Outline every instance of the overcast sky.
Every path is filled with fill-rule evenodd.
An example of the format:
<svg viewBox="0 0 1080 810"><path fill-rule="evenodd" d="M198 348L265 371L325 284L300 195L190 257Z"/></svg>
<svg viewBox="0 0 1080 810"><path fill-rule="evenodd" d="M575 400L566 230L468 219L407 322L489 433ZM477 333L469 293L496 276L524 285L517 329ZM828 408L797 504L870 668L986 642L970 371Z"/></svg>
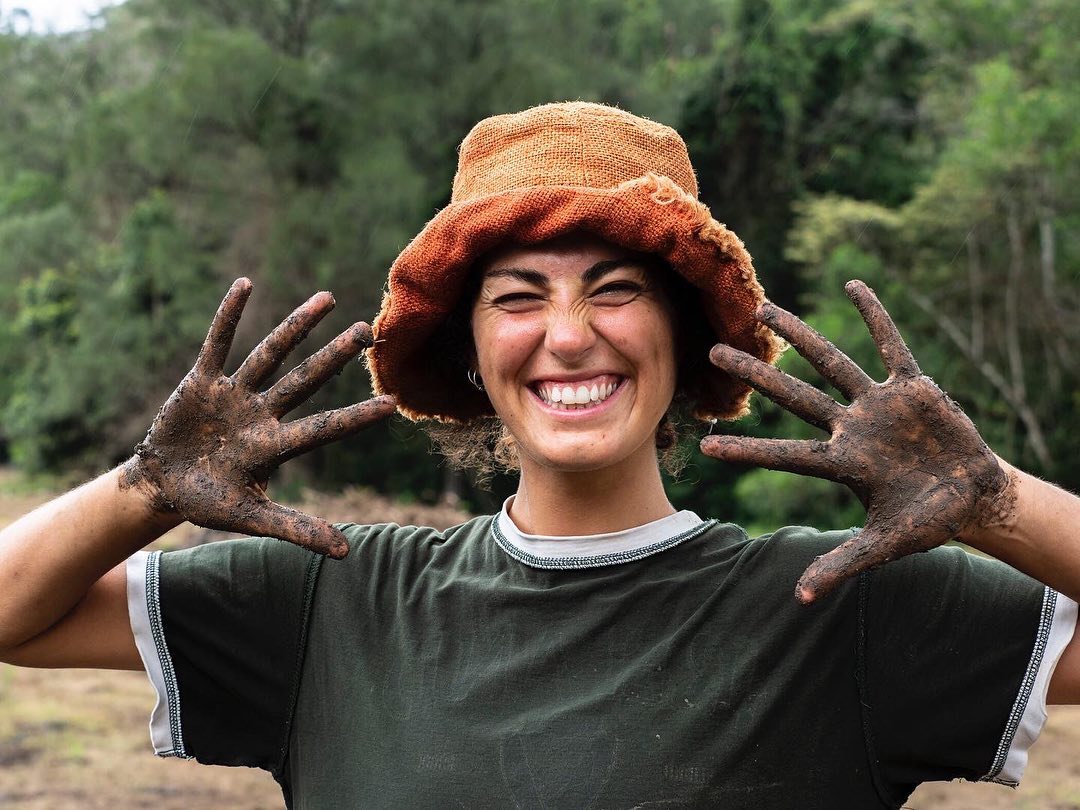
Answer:
<svg viewBox="0 0 1080 810"><path fill-rule="evenodd" d="M13 11L20 8L24 9L30 14L34 31L43 33L48 31L63 32L89 27L88 16L103 7L116 4L116 0L0 0L0 17L5 19L10 18ZM16 30L21 30L21 26L16 23Z"/></svg>

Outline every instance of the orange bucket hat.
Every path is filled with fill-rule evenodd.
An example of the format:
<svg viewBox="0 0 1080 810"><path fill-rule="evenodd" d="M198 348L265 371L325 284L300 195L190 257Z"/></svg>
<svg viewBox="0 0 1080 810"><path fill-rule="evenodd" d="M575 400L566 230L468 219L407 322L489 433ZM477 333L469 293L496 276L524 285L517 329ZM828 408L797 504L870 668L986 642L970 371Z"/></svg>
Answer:
<svg viewBox="0 0 1080 810"><path fill-rule="evenodd" d="M628 249L659 256L701 293L700 304L716 339L772 363L779 354L781 341L754 318L755 309L765 298L742 240L715 219L697 197L697 182L684 142L673 129L615 108L592 103L570 102L538 106L516 114L491 116L477 124L461 143L450 205L440 211L398 256L391 268L381 310L373 324L376 342L367 354L375 393L395 395L400 412L409 418L460 421L495 413L485 393L469 384L461 361L448 355L444 324L457 305L478 257L505 243L534 244L577 231L588 232ZM710 365L686 390L695 417L733 419L746 413L749 387ZM685 348L707 355L712 344Z"/></svg>

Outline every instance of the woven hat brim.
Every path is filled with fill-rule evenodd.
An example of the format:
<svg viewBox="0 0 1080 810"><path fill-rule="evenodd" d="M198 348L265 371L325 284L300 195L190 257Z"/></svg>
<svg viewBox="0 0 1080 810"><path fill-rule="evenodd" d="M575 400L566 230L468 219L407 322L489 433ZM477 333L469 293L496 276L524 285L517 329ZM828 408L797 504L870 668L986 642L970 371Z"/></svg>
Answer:
<svg viewBox="0 0 1080 810"><path fill-rule="evenodd" d="M486 395L469 385L460 364L447 362L444 346L439 344L439 329L456 306L478 258L505 243L534 244L577 231L585 231L632 250L659 255L702 293L701 304L718 342L726 343L768 362L774 362L782 344L772 332L754 319L755 308L765 299L749 255L736 235L714 219L707 208L666 177L649 175L611 189L562 186L541 186L509 191L450 205L437 214L399 256L391 269L382 308L373 325L376 342L367 352L375 393L395 395L399 411L408 418L462 421L494 413ZM690 392L693 413L700 419L734 419L746 413L750 389L742 382L711 366Z"/></svg>

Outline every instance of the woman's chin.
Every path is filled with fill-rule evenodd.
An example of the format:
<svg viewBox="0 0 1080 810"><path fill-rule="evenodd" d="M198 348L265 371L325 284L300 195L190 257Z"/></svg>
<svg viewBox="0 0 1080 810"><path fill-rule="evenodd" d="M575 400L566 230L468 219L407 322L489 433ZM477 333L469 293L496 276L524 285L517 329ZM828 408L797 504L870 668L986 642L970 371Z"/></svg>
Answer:
<svg viewBox="0 0 1080 810"><path fill-rule="evenodd" d="M519 454L523 467L534 465L550 472L571 474L575 473L598 472L623 467L639 455L649 463L656 463L655 451L643 454L639 449L621 446L619 440L608 434L600 439L582 437L582 441L565 441L555 444L548 443L540 450L518 444Z"/></svg>

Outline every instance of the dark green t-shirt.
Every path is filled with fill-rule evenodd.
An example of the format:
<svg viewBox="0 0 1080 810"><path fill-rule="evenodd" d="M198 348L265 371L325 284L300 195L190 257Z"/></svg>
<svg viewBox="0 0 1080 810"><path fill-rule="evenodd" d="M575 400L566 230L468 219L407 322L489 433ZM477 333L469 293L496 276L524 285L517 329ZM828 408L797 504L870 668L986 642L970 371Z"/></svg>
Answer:
<svg viewBox="0 0 1080 810"><path fill-rule="evenodd" d="M345 526L353 551L344 561L330 561L274 539L230 541L147 558L146 599L166 690L169 752L204 762L265 768L281 783L287 804L297 808L468 808L899 807L918 783L929 780L995 778L1000 772L1041 661L1056 594L1001 564L950 547L907 558L848 583L816 605L800 606L792 587L809 561L851 535L792 527L752 540L737 526L707 521L641 559L617 559L561 569L536 568L495 541L491 516L444 531L392 525Z"/></svg>

